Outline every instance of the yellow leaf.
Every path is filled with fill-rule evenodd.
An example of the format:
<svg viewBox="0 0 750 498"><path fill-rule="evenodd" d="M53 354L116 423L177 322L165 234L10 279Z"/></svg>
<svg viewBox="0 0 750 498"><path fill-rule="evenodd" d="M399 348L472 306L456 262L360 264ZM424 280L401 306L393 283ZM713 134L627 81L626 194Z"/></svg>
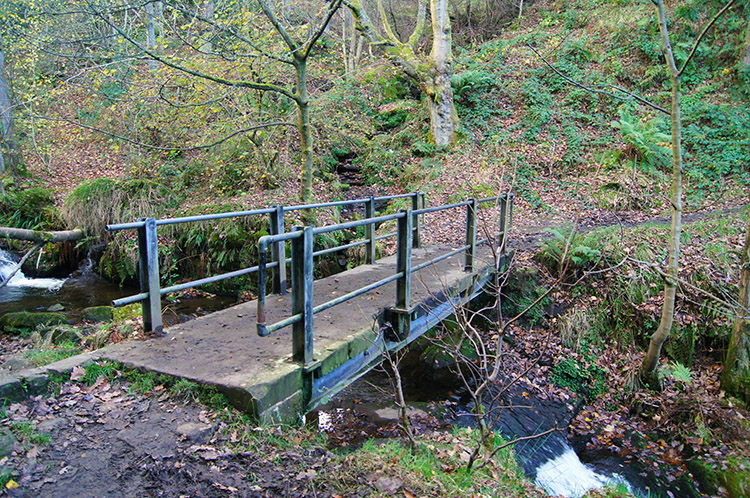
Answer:
<svg viewBox="0 0 750 498"><path fill-rule="evenodd" d="M11 479L6 483L5 487L8 489L15 489L20 487L20 485L12 479Z"/></svg>

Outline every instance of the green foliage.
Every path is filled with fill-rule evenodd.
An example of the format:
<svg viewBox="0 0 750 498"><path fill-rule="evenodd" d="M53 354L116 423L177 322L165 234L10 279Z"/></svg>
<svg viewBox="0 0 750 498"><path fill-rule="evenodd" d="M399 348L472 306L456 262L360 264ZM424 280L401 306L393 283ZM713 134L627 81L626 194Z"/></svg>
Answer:
<svg viewBox="0 0 750 498"><path fill-rule="evenodd" d="M49 444L50 440L50 436L48 434L39 432L31 421L17 421L10 424L10 429L16 437L24 442L27 447L35 445L40 445L38 446Z"/></svg>
<svg viewBox="0 0 750 498"><path fill-rule="evenodd" d="M260 237L269 233L268 220L264 217L255 216L207 222L184 224L175 226L172 235L174 243L169 245L170 258L174 263L170 270L176 275L189 275L196 278L201 278L253 266L258 261L257 241ZM218 282L204 287L209 291L221 294L236 295L255 288L256 280L251 274ZM195 215L207 212L223 212L243 210L244 206L233 204L218 204L205 206L187 211L185 215ZM169 274L163 270L163 275Z"/></svg>
<svg viewBox="0 0 750 498"><path fill-rule="evenodd" d="M590 403L600 394L606 392L605 372L596 363L596 353L586 341L582 341L581 350L573 357L565 358L554 367L552 375L552 381L556 386L568 388L582 396Z"/></svg>
<svg viewBox="0 0 750 498"><path fill-rule="evenodd" d="M684 113L684 141L686 152L686 175L698 185L690 191L693 196L705 196L705 191L711 189L711 185L719 184L728 174L748 182L748 173L747 165L750 161L750 105L741 102L722 105L716 105L707 100L706 95L698 94L685 98Z"/></svg>
<svg viewBox="0 0 750 498"><path fill-rule="evenodd" d="M54 197L51 190L37 187L31 187L23 190L14 189L7 192L5 197L0 198L0 224L11 227L38 230L52 230L60 228L61 224L54 203Z"/></svg>
<svg viewBox="0 0 750 498"><path fill-rule="evenodd" d="M659 376L663 378L670 377L677 383L687 386L692 383L692 375L690 370L691 369L676 361L674 362L670 362L663 366L659 371Z"/></svg>
<svg viewBox="0 0 750 498"><path fill-rule="evenodd" d="M495 83L495 79L494 75L488 72L479 70L468 70L454 74L451 78L451 85L455 96L459 100L466 97L473 93L483 93L489 90Z"/></svg>
<svg viewBox="0 0 750 498"><path fill-rule="evenodd" d="M502 302L502 307L503 315L509 317L514 317L526 311L522 318L533 326L544 318L545 314L545 307L549 306L550 301L548 296L542 299L534 307L529 307L542 296L547 290L536 285L536 280L538 276L538 271L534 268L529 268L516 272L512 273L503 291Z"/></svg>
<svg viewBox="0 0 750 498"><path fill-rule="evenodd" d="M542 248L537 254L537 259L548 267L553 274L559 274L561 266L571 275L576 275L579 271L590 267L601 257L601 250L590 245L595 241L586 239L581 233L571 233L573 227L558 227L544 230L554 237L545 241ZM565 259L561 261L564 255Z"/></svg>
<svg viewBox="0 0 750 498"><path fill-rule="evenodd" d="M634 117L626 106L622 106L619 111L620 115L619 121L612 121L611 126L619 131L628 147L626 151L626 156L633 160L635 164L645 170L668 167L671 152L668 147L671 142L671 137L661 131L665 125L660 119L640 120Z"/></svg>

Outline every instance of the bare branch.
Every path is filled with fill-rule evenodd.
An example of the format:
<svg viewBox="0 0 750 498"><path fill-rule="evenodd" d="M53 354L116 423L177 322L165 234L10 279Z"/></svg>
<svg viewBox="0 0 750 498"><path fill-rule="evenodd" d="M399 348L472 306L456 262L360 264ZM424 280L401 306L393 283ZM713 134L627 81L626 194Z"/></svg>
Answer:
<svg viewBox="0 0 750 498"><path fill-rule="evenodd" d="M252 126L238 130L214 142L188 147L170 147L150 145L103 129L65 118L57 118L46 116L23 113L28 117L56 122L64 122L109 136L146 149L168 151L187 151L205 149L211 148L224 142L238 135L259 129L280 126L291 126L296 127L296 123L280 122L266 123Z"/></svg>
<svg viewBox="0 0 750 498"><path fill-rule="evenodd" d="M731 0L719 11L715 15L706 25L700 34L696 39L691 50L683 64L681 68L677 71L677 75L681 76L694 55L699 45L707 32L713 25L733 4L735 0Z"/></svg>
<svg viewBox="0 0 750 498"><path fill-rule="evenodd" d="M607 91L587 86L580 83L572 79L556 68L543 56L536 50L531 45L527 44L527 47L535 54L551 69L568 83L590 92L603 94L619 100L628 101L631 100ZM625 94L641 103L667 115L671 115L670 111L656 104L649 101L644 98L629 92L615 85L609 85L609 86Z"/></svg>

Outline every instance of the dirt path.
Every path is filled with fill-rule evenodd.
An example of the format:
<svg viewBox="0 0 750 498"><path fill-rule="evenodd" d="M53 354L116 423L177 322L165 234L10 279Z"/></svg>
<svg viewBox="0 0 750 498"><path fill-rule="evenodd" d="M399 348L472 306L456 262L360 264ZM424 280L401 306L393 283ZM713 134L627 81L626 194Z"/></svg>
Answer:
<svg viewBox="0 0 750 498"><path fill-rule="evenodd" d="M325 449L304 450L295 448L261 447L251 451L235 453L229 446L225 422L213 411L195 401L177 400L158 385L150 396L132 394L117 382L111 384L102 378L91 387L72 382L65 383L58 396L38 397L6 407L2 426L19 436L11 454L0 459L4 473L12 473L17 489L3 488L0 495L19 497L169 497L188 496L213 497L330 496L330 492L313 488L305 471L322 472L330 460ZM242 431L252 431L251 427L236 427Z"/></svg>

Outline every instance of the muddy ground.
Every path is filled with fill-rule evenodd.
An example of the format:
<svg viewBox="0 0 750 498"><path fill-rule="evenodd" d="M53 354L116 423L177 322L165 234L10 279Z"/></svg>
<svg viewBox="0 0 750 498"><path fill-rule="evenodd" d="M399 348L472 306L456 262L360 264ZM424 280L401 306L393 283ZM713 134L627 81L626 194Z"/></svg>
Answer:
<svg viewBox="0 0 750 498"><path fill-rule="evenodd" d="M237 451L227 424L218 413L191 399L176 399L158 386L151 395L132 394L123 385L100 378L93 386L72 382L63 383L59 393L50 397L35 397L6 407L1 429L16 436L11 453L0 460L4 474L11 473L13 480L0 492L3 496L60 498L67 497L215 497L236 496L259 497L284 496L316 497L333 496L334 490L318 489L311 478L331 471L331 459L327 450L317 447L281 449L262 445L247 451ZM253 431L247 426L236 429Z"/></svg>

